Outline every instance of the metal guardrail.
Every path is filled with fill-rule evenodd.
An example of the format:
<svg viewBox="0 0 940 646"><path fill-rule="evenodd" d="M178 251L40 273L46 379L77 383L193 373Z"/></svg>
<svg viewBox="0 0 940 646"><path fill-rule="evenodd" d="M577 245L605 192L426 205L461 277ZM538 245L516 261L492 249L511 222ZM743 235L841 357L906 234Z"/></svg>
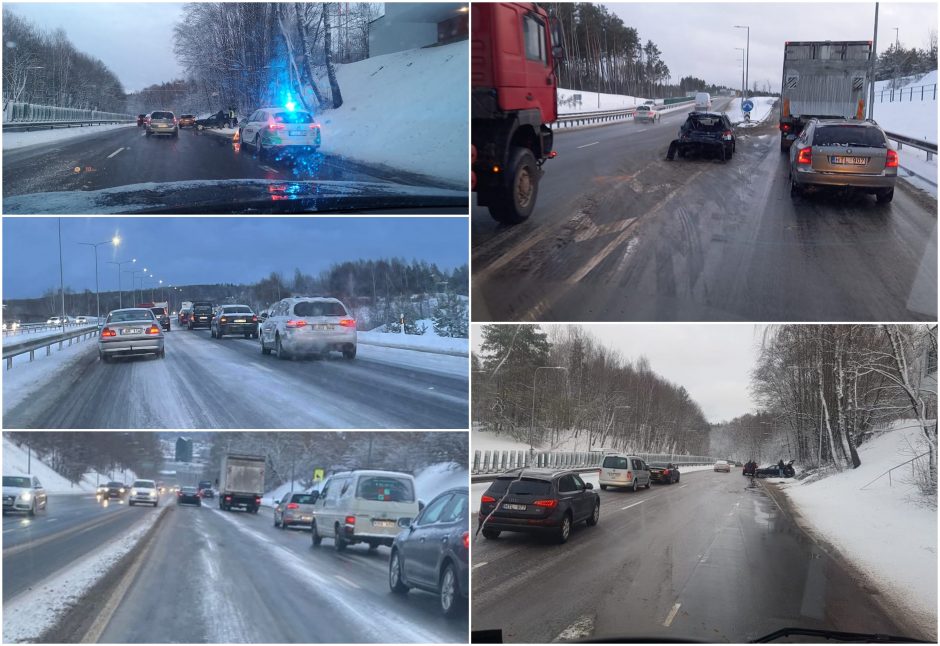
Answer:
<svg viewBox="0 0 940 646"><path fill-rule="evenodd" d="M3 123L24 122L64 122L80 120L137 120L134 116L129 114L108 112L81 108L68 108L19 102L9 102L3 106Z"/></svg>
<svg viewBox="0 0 940 646"><path fill-rule="evenodd" d="M924 101L937 99L937 84L926 84L926 85L897 88L887 88L877 91L878 103L891 102L903 102L906 93L909 102L916 100ZM887 100L884 98L887 94Z"/></svg>
<svg viewBox="0 0 940 646"><path fill-rule="evenodd" d="M8 344L3 347L2 357L6 364L6 370L12 369L14 357L29 353L29 361L34 361L36 351L46 348L46 356L51 355L52 346L57 345L61 351L64 343L71 346L73 341L80 342L98 334L96 323L95 325L70 332L38 339L28 339L18 343Z"/></svg>
<svg viewBox="0 0 940 646"><path fill-rule="evenodd" d="M476 476L494 475L513 469L526 467L541 468L560 468L576 470L599 470L605 456L612 451L562 452L531 452L524 450L475 450L471 467L471 475ZM692 456L686 455L637 453L636 455L649 463L662 462L670 462L679 466L691 466L713 464L716 460L723 459L706 456Z"/></svg>
<svg viewBox="0 0 940 646"><path fill-rule="evenodd" d="M34 130L79 127L91 125L98 125L120 123L135 123L137 119L84 119L86 120L40 122L4 123L2 127L3 132L28 132Z"/></svg>
<svg viewBox="0 0 940 646"><path fill-rule="evenodd" d="M886 471L860 488L862 490L886 475L888 475L889 483L889 487L893 485L891 474L891 472L907 464L911 464L912 472L912 476L916 476L914 461L929 454L929 451L927 451Z"/></svg>
<svg viewBox="0 0 940 646"><path fill-rule="evenodd" d="M4 326L2 330L3 337L14 336L21 334L28 334L53 329L60 329L64 326L60 324L38 323L29 323L25 324L17 324L15 328ZM65 325L66 329L75 327L78 325L86 325L88 324L71 323Z"/></svg>
<svg viewBox="0 0 940 646"><path fill-rule="evenodd" d="M903 145L908 145L923 151L927 152L927 160L931 160L931 155L937 155L937 144L917 139L912 137L890 132L885 132L889 139L898 142L899 151Z"/></svg>
<svg viewBox="0 0 940 646"><path fill-rule="evenodd" d="M622 120L630 118L636 113L636 107L622 109L564 114L560 115L553 124L561 128L588 125L594 123L601 123ZM677 109L685 107L695 100L674 104L667 106L655 106L658 113L667 112Z"/></svg>

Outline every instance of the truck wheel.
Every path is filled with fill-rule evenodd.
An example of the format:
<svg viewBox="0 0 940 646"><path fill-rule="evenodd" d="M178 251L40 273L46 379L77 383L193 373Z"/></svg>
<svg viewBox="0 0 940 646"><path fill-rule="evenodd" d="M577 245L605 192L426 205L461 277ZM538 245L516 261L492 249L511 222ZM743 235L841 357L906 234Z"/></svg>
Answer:
<svg viewBox="0 0 940 646"><path fill-rule="evenodd" d="M511 152L505 175L505 180L496 202L489 207L491 215L494 219L504 224L518 224L528 219L534 209L537 197L539 180L541 172L531 151L523 147L515 147Z"/></svg>
<svg viewBox="0 0 940 646"><path fill-rule="evenodd" d="M337 552L341 552L344 551L348 544L348 541L342 535L340 529L336 526L334 537L334 547Z"/></svg>

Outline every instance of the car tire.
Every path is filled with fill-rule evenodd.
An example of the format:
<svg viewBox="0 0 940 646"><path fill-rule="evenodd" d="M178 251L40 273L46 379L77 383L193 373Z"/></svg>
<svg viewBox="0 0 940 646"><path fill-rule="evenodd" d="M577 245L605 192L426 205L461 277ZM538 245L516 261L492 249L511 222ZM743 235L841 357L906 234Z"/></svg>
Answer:
<svg viewBox="0 0 940 646"><path fill-rule="evenodd" d="M316 524L312 522L311 527L311 539L312 547L317 547L317 548L321 546L322 538L319 534L316 528Z"/></svg>
<svg viewBox="0 0 940 646"><path fill-rule="evenodd" d="M342 535L338 527L333 531L335 531L334 538L334 548L337 552L341 552L345 550L348 545L348 541Z"/></svg>
<svg viewBox="0 0 940 646"><path fill-rule="evenodd" d="M649 489L651 486L651 481L649 478L645 486L646 489Z"/></svg>
<svg viewBox="0 0 940 646"><path fill-rule="evenodd" d="M572 522L571 513L567 513L563 516L561 524L558 529L556 535L556 539L559 544L563 544L567 542L570 536Z"/></svg>
<svg viewBox="0 0 940 646"><path fill-rule="evenodd" d="M398 594L404 594L409 591L409 587L402 582L401 571L401 562L398 550L393 550L389 562L389 584L391 592Z"/></svg>
<svg viewBox="0 0 940 646"><path fill-rule="evenodd" d="M803 193L802 189L798 183L794 180L791 172L789 176L790 188L790 197L795 199L801 197Z"/></svg>
<svg viewBox="0 0 940 646"><path fill-rule="evenodd" d="M159 355L158 355L160 359L165 359L165 348L160 351Z"/></svg>
<svg viewBox="0 0 940 646"><path fill-rule="evenodd" d="M158 501L156 501L153 503L153 507L156 509L158 506Z"/></svg>
<svg viewBox="0 0 940 646"><path fill-rule="evenodd" d="M286 352L283 347L279 336L276 336L275 341L275 352L278 358L282 360L286 360L290 358L289 353Z"/></svg>
<svg viewBox="0 0 940 646"><path fill-rule="evenodd" d="M678 146L674 141L670 143L666 156L667 161L673 161L676 155L678 148Z"/></svg>
<svg viewBox="0 0 940 646"><path fill-rule="evenodd" d="M345 359L350 360L355 359L357 352L357 346L351 345L344 348L342 352Z"/></svg>
<svg viewBox="0 0 940 646"><path fill-rule="evenodd" d="M593 509L592 514L587 520L586 524L589 526L596 526L599 519L599 514L600 504L599 500L596 501Z"/></svg>
<svg viewBox="0 0 940 646"><path fill-rule="evenodd" d="M442 614L446 617L451 617L455 615L459 607L457 601L460 595L458 585L455 569L452 563L447 562L444 566L439 579L439 603Z"/></svg>
<svg viewBox="0 0 940 646"><path fill-rule="evenodd" d="M99 356L102 362L105 363L109 363L111 362L111 358L109 355L105 354L100 354Z"/></svg>
<svg viewBox="0 0 940 646"><path fill-rule="evenodd" d="M492 529L488 528L484 528L481 532L484 537L488 539L496 539L501 535L501 530Z"/></svg>
<svg viewBox="0 0 940 646"><path fill-rule="evenodd" d="M252 333L244 333L244 337L245 339L249 339L252 337Z"/></svg>
<svg viewBox="0 0 940 646"><path fill-rule="evenodd" d="M263 143L259 132L255 137L253 144L253 147L257 155L259 160L264 161L267 153L263 146Z"/></svg>
<svg viewBox="0 0 940 646"><path fill-rule="evenodd" d="M134 502L132 501L128 501L128 506L134 506Z"/></svg>
<svg viewBox="0 0 940 646"><path fill-rule="evenodd" d="M894 191L894 187L880 192L876 194L876 199L877 203L882 204L890 203L893 199Z"/></svg>
<svg viewBox="0 0 940 646"><path fill-rule="evenodd" d="M534 156L528 148L517 146L510 151L509 159L507 163L504 182L489 209L491 215L494 219L503 224L518 224L528 219L534 209L537 199L539 181L541 173ZM517 193L525 188L519 185L524 182L528 186L528 190L522 200L517 199Z"/></svg>
<svg viewBox="0 0 940 646"><path fill-rule="evenodd" d="M639 487L638 486L638 481L635 477L633 480L632 487L632 493L636 493Z"/></svg>
<svg viewBox="0 0 940 646"><path fill-rule="evenodd" d="M279 525L276 514L274 514L273 519L273 524L276 529L277 527L278 529Z"/></svg>
<svg viewBox="0 0 940 646"><path fill-rule="evenodd" d="M607 491L607 485L601 484L600 486L601 490Z"/></svg>
<svg viewBox="0 0 940 646"><path fill-rule="evenodd" d="M265 346L263 338L261 338L260 341L261 351L262 355L270 355L271 353L271 349Z"/></svg>

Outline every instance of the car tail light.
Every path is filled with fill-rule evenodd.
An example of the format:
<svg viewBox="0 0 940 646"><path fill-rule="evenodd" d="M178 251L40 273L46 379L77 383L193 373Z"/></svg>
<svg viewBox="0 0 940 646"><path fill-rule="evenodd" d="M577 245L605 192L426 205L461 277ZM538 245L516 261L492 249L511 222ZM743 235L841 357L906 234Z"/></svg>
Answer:
<svg viewBox="0 0 940 646"><path fill-rule="evenodd" d="M464 548L468 550L470 542L469 536L469 532L464 532L462 536L462 540Z"/></svg>
<svg viewBox="0 0 940 646"><path fill-rule="evenodd" d="M182 492L180 491L176 493L178 494L177 495L181 497L182 496Z"/></svg>
<svg viewBox="0 0 940 646"><path fill-rule="evenodd" d="M887 152L885 167L888 168L897 168L899 165L899 158L898 153L894 150L889 149Z"/></svg>
<svg viewBox="0 0 940 646"><path fill-rule="evenodd" d="M287 509L295 509L299 508L299 505L296 503L292 503L294 502L287 504Z"/></svg>
<svg viewBox="0 0 940 646"><path fill-rule="evenodd" d="M284 130L286 126L282 123L269 122L268 126L269 130Z"/></svg>
<svg viewBox="0 0 940 646"><path fill-rule="evenodd" d="M102 329L101 336L104 337L114 337L117 335L116 331L107 327L106 327Z"/></svg>
<svg viewBox="0 0 940 646"><path fill-rule="evenodd" d="M156 325L152 325L146 330L146 334L151 335L155 335L160 333L160 328Z"/></svg>
<svg viewBox="0 0 940 646"><path fill-rule="evenodd" d="M633 476L632 471L627 471L626 473L627 481L628 481L632 480Z"/></svg>
<svg viewBox="0 0 940 646"><path fill-rule="evenodd" d="M662 475L668 475L670 474L670 470L668 469L664 469L662 473L664 474Z"/></svg>
<svg viewBox="0 0 940 646"><path fill-rule="evenodd" d="M258 317L255 315L253 315L252 318L252 322L255 323L258 321Z"/></svg>
<svg viewBox="0 0 940 646"><path fill-rule="evenodd" d="M227 501L231 501L232 497L230 495L226 495L228 496L225 496L225 500Z"/></svg>
<svg viewBox="0 0 940 646"><path fill-rule="evenodd" d="M306 326L306 321L301 319L302 320L289 320L285 323L287 328L300 328Z"/></svg>
<svg viewBox="0 0 940 646"><path fill-rule="evenodd" d="M495 503L496 499L494 497L486 495L481 496L481 504L484 503Z"/></svg>
<svg viewBox="0 0 940 646"><path fill-rule="evenodd" d="M355 524L355 516L346 516L345 519L345 524L349 526L354 526Z"/></svg>
<svg viewBox="0 0 940 646"><path fill-rule="evenodd" d="M812 147L808 147L800 150L797 159L797 164L812 164Z"/></svg>
<svg viewBox="0 0 940 646"><path fill-rule="evenodd" d="M792 126L788 123L781 123L779 127L781 131L785 133L790 131Z"/></svg>
<svg viewBox="0 0 940 646"><path fill-rule="evenodd" d="M256 504L260 504L261 500L261 496L255 496L255 502Z"/></svg>
<svg viewBox="0 0 940 646"><path fill-rule="evenodd" d="M320 125L316 123L311 123L309 127L310 129L315 130L320 128Z"/></svg>
<svg viewBox="0 0 940 646"><path fill-rule="evenodd" d="M225 323L229 320L225 317L221 317L220 320L221 323Z"/></svg>
<svg viewBox="0 0 940 646"><path fill-rule="evenodd" d="M730 140L733 136L733 132L731 130L727 130L722 133L722 138L726 140Z"/></svg>
<svg viewBox="0 0 940 646"><path fill-rule="evenodd" d="M338 323L343 327L349 327L354 328L356 327L356 323L355 319L343 319Z"/></svg>
<svg viewBox="0 0 940 646"><path fill-rule="evenodd" d="M555 499L547 499L545 500L537 500L532 503L534 506L546 508L555 508L559 502Z"/></svg>

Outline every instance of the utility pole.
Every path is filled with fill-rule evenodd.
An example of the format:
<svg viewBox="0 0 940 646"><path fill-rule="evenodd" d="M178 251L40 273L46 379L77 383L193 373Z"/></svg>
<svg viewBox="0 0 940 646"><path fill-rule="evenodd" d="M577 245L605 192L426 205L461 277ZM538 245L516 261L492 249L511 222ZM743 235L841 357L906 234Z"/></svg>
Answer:
<svg viewBox="0 0 940 646"><path fill-rule="evenodd" d="M61 314L60 323L64 333L65 327L65 310L64 287L64 275L62 253L61 224L61 216L58 220L58 236L59 250L60 272L60 284L61 306Z"/></svg>
<svg viewBox="0 0 940 646"><path fill-rule="evenodd" d="M870 57L870 72L869 85L870 89L868 107L868 118L873 120L873 110L875 86L875 78L877 55L877 40L878 26L879 4L877 1L875 4L874 27L873 33L872 50Z"/></svg>

